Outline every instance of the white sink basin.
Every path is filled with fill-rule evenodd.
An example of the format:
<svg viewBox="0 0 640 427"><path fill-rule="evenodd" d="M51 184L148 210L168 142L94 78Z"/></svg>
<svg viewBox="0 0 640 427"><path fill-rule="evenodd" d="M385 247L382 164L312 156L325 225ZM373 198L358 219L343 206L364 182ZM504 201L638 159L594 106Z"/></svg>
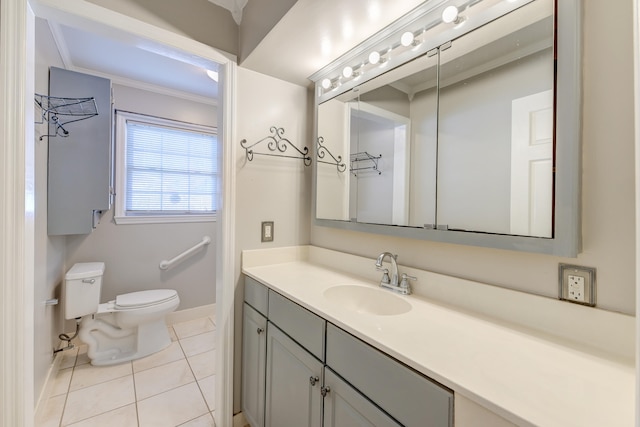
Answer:
<svg viewBox="0 0 640 427"><path fill-rule="evenodd" d="M350 284L333 286L324 291L324 297L331 301L331 302L358 313L362 313L386 316L387 315L396 315L405 313L411 310L412 306L404 299L388 290L359 285Z"/></svg>

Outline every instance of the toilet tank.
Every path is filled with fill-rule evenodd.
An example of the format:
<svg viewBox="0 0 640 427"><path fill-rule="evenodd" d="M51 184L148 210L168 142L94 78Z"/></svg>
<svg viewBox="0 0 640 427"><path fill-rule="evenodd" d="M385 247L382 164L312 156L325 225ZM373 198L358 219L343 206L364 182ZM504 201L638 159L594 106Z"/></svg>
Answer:
<svg viewBox="0 0 640 427"><path fill-rule="evenodd" d="M72 319L92 314L97 312L100 301L102 279L105 267L104 262L91 262L89 263L77 263L65 274L65 298L64 296L65 305L64 310L66 319Z"/></svg>

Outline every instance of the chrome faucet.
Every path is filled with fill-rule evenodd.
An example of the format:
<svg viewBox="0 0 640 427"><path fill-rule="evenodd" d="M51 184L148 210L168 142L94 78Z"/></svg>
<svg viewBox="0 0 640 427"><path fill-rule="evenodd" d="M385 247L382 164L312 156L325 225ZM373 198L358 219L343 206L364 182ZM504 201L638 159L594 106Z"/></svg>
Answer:
<svg viewBox="0 0 640 427"><path fill-rule="evenodd" d="M392 254L389 252L383 252L378 257L375 264L377 270L383 271L383 276L380 283L380 286L401 294L407 295L411 293L411 289L407 280L416 280L416 278L403 273L401 282L398 284L398 279L399 273L397 263L397 255ZM383 261L388 256L391 263L391 275L389 275L389 270L383 266Z"/></svg>

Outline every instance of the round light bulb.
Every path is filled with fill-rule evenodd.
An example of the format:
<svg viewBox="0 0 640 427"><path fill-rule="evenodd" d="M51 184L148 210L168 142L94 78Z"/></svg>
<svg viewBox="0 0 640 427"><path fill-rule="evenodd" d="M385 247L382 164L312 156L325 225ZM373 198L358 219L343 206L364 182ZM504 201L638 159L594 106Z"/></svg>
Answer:
<svg viewBox="0 0 640 427"><path fill-rule="evenodd" d="M344 67L342 74L344 76L342 77L349 78L353 75L353 68L349 66Z"/></svg>
<svg viewBox="0 0 640 427"><path fill-rule="evenodd" d="M331 86L331 80L328 78L326 78L322 80L321 85L324 90L329 89Z"/></svg>
<svg viewBox="0 0 640 427"><path fill-rule="evenodd" d="M380 62L381 56L379 52L375 51L374 51L370 53L368 59L370 64L377 64Z"/></svg>
<svg viewBox="0 0 640 427"><path fill-rule="evenodd" d="M411 32L405 32L401 37L401 42L402 46L408 47L409 46L413 43L414 39L414 34Z"/></svg>
<svg viewBox="0 0 640 427"><path fill-rule="evenodd" d="M455 22L458 18L458 16L459 12L457 7L452 5L445 8L442 13L442 21L445 23L451 23Z"/></svg>

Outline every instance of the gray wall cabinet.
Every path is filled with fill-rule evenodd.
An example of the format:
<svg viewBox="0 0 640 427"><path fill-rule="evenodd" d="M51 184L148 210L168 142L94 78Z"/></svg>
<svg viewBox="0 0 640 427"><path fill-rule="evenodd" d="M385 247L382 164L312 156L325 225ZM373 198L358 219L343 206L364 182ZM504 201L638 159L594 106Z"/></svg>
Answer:
<svg viewBox="0 0 640 427"><path fill-rule="evenodd" d="M111 204L113 143L112 138L112 117L111 84L110 80L72 71L51 67L49 79L49 95L53 97L74 98L94 97L99 115L65 125L68 136L47 137L49 154L48 167L48 235L59 235L89 234L97 224L100 214L110 209ZM56 134L56 126L50 123L49 134Z"/></svg>
<svg viewBox="0 0 640 427"><path fill-rule="evenodd" d="M453 423L453 392L416 372L387 355L354 337L320 317L250 278L245 277L245 305L243 332L243 411L252 427L349 427L353 426L398 427L451 427ZM266 357L263 350L263 333L256 333L266 323ZM264 423L261 419L260 392L264 397Z"/></svg>

